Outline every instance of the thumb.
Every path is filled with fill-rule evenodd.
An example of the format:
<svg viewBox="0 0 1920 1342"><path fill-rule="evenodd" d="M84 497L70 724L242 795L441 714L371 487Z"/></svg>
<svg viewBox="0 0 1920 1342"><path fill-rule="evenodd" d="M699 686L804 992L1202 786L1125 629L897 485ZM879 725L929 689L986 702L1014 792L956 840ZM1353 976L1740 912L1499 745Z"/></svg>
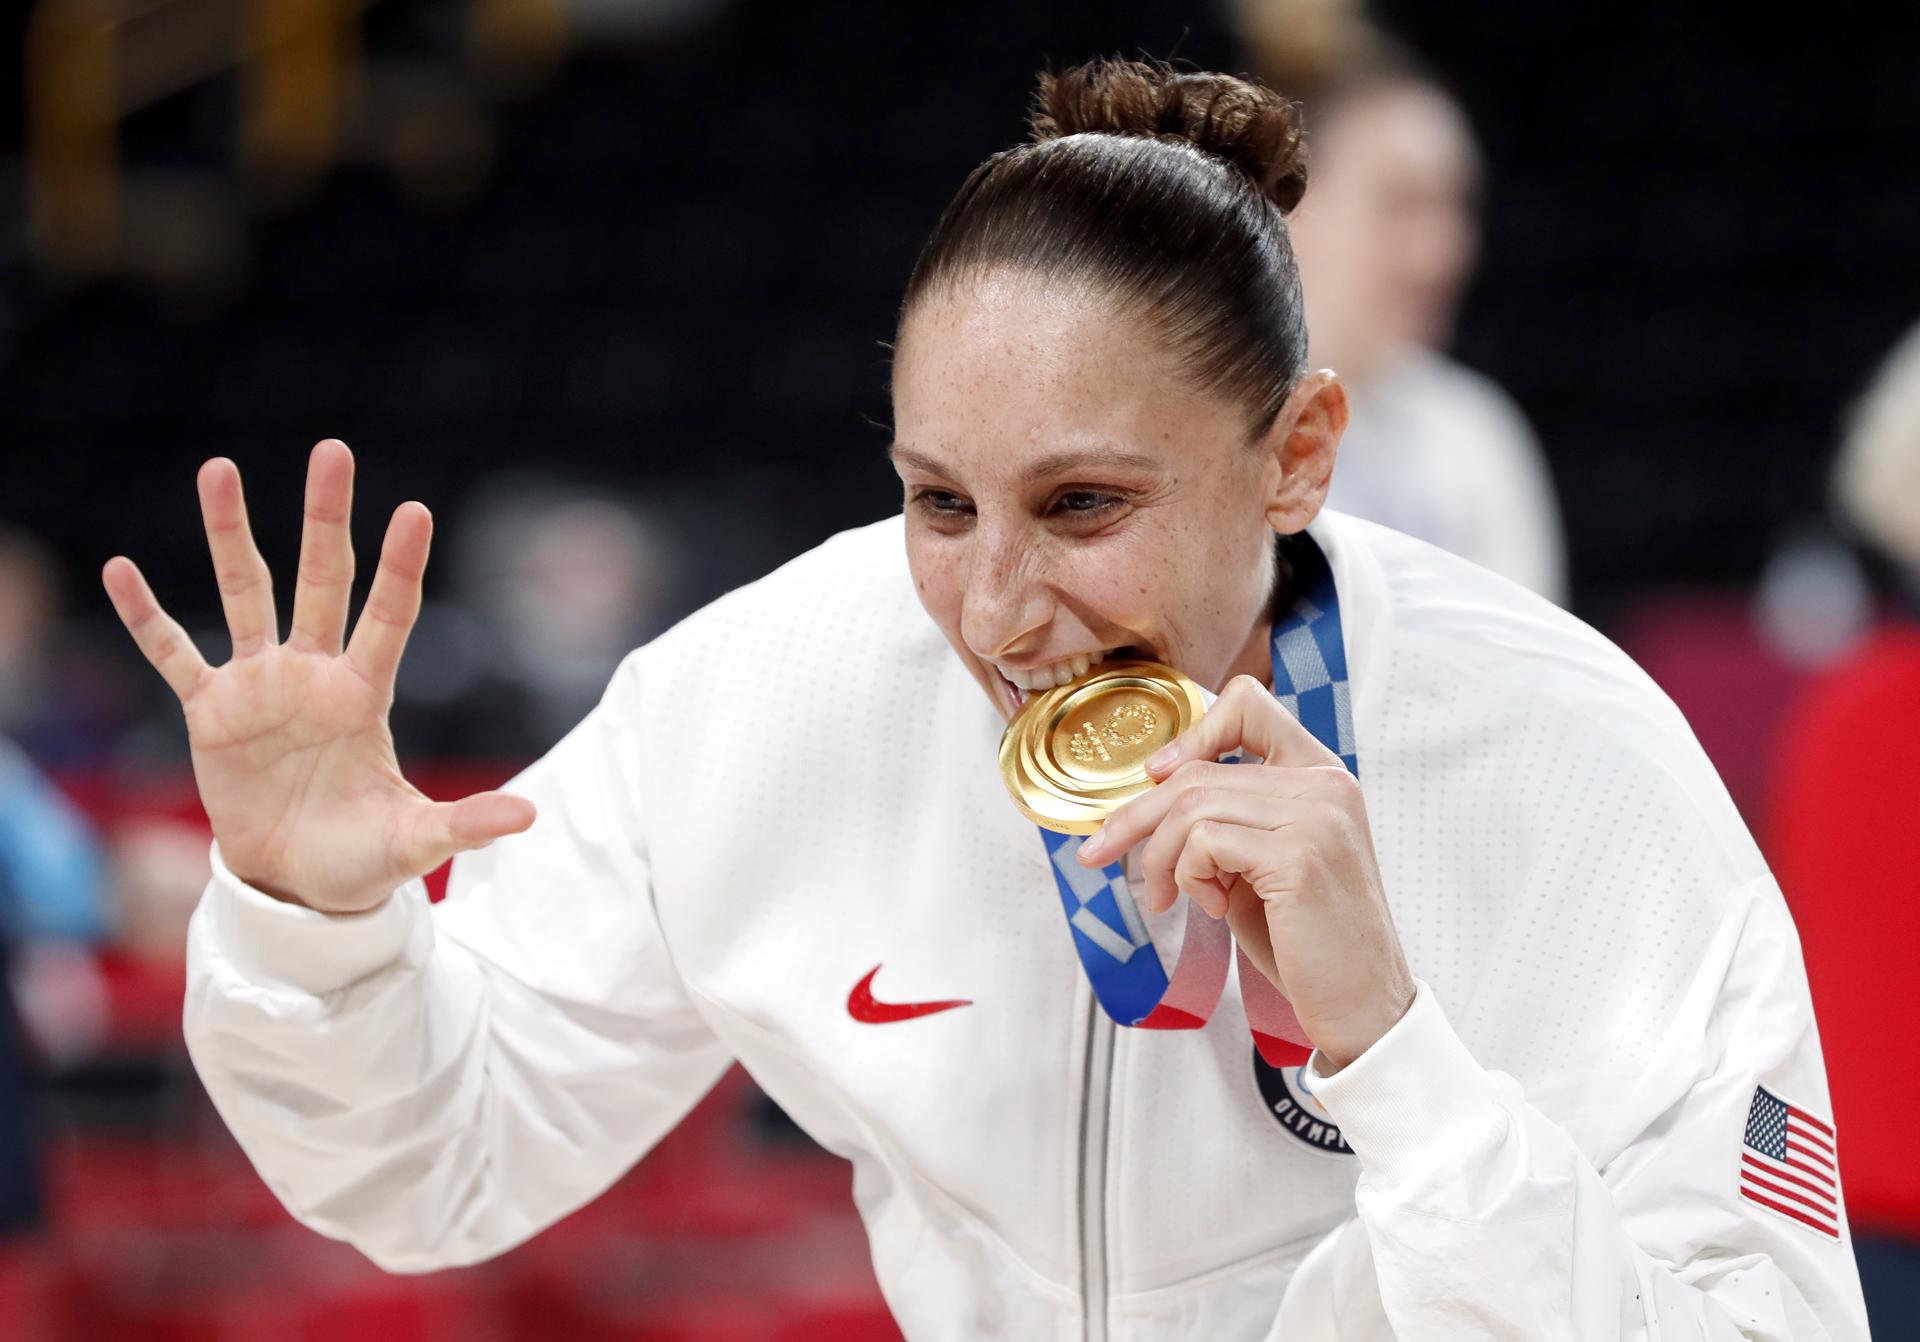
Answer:
<svg viewBox="0 0 1920 1342"><path fill-rule="evenodd" d="M535 805L526 798L499 791L476 793L457 802L432 804L425 830L441 853L449 854L485 847L501 836L528 830L536 817Z"/></svg>

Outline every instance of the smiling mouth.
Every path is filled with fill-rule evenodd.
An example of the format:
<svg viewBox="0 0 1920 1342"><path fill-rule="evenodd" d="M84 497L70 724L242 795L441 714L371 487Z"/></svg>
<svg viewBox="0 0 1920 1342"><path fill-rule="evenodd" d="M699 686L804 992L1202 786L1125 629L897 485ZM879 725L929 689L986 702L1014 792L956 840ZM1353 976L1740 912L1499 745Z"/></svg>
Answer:
<svg viewBox="0 0 1920 1342"><path fill-rule="evenodd" d="M1061 683L1070 684L1073 680L1113 662L1159 660L1154 651L1141 645L1122 645L1105 651L1092 660L1087 670ZM998 682L1010 712L1015 713L1029 700L1055 686L1028 688L1015 685L999 668L988 664Z"/></svg>

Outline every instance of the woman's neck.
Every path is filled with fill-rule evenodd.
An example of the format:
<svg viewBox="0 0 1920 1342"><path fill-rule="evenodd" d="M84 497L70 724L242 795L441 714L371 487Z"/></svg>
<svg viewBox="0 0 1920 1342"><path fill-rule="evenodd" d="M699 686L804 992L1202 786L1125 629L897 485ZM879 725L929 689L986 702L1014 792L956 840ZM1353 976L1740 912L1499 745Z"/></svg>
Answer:
<svg viewBox="0 0 1920 1342"><path fill-rule="evenodd" d="M1270 646L1271 624L1269 620L1261 619L1251 632L1247 642L1230 667L1220 686L1213 687L1216 693L1223 689L1226 682L1239 675L1250 675L1262 684L1271 684L1272 667Z"/></svg>
<svg viewBox="0 0 1920 1342"><path fill-rule="evenodd" d="M1272 626L1280 611L1292 603L1294 591L1294 564L1288 555L1286 538L1276 535L1274 539L1273 567L1274 571L1271 595L1219 687L1214 687L1216 693L1231 679L1241 674L1249 675L1263 684L1270 684L1272 677L1272 655L1271 648Z"/></svg>

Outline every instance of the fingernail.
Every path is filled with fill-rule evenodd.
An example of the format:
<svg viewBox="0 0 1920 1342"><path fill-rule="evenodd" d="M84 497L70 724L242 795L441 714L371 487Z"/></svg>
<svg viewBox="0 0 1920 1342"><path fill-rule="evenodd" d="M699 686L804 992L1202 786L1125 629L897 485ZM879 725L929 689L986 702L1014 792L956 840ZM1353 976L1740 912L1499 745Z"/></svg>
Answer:
<svg viewBox="0 0 1920 1342"><path fill-rule="evenodd" d="M1094 835L1081 844L1076 853L1076 857L1085 865L1094 865L1103 841L1103 835Z"/></svg>
<svg viewBox="0 0 1920 1342"><path fill-rule="evenodd" d="M1172 764L1179 754L1179 745L1176 741L1163 747L1147 760L1146 767L1151 771L1160 771Z"/></svg>

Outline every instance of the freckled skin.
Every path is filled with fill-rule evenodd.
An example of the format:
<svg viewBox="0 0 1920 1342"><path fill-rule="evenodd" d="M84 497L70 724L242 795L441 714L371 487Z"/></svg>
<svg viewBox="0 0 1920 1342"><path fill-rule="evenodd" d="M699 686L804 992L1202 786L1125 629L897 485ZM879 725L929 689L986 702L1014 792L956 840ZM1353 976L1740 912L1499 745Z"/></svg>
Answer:
<svg viewBox="0 0 1920 1342"><path fill-rule="evenodd" d="M1345 392L1331 371L1300 377L1275 423L1253 441L1242 402L1193 387L1149 323L1100 294L1047 281L1029 271L998 268L928 292L902 322L894 364L895 464L905 487L908 560L922 604L1004 716L1013 709L993 660L1025 668L1131 643L1148 650L1217 692L1235 673L1267 678L1272 535L1302 530L1322 506L1347 412ZM1063 453L1081 460L1046 464Z"/></svg>
<svg viewBox="0 0 1920 1342"><path fill-rule="evenodd" d="M1142 646L1223 695L1182 744L1192 757L1165 766L1155 788L1125 803L1078 852L1083 864L1104 864L1140 844L1149 910L1164 911L1182 891L1227 925L1254 965L1285 994L1323 1059L1336 1070L1366 1050L1405 1013L1416 992L1386 904L1360 794L1349 773L1266 692L1272 535L1303 529L1322 506L1347 411L1344 389L1328 371L1300 377L1273 425L1250 442L1247 407L1188 385L1150 325L1104 298L1002 268L927 293L906 316L895 353L895 463L906 488L908 558L921 601L995 706L1010 717L1019 700L991 662L1024 669L1123 644ZM1266 763L1219 771L1210 761L1244 743Z"/></svg>

